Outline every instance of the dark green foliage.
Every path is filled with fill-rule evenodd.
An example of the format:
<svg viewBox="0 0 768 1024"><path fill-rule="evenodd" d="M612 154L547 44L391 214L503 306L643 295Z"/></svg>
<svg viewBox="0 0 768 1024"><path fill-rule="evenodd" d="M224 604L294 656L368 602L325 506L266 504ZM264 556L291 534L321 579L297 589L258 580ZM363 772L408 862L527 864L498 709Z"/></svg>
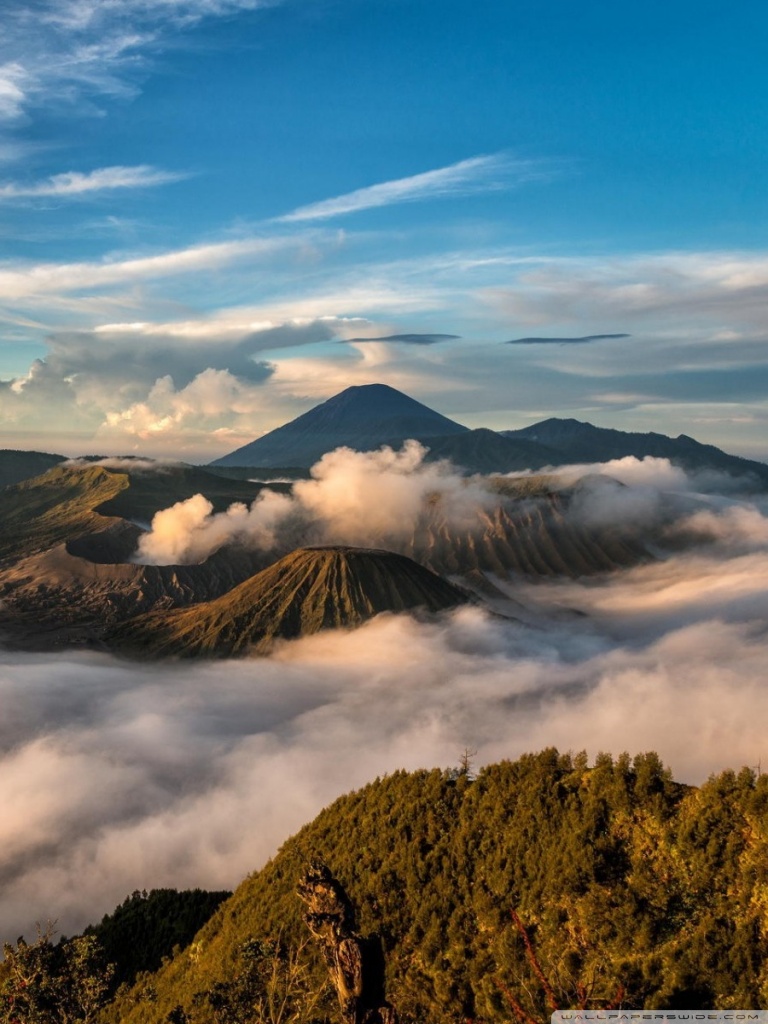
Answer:
<svg viewBox="0 0 768 1024"><path fill-rule="evenodd" d="M115 964L115 985L127 982L132 983L139 972L157 970L165 957L170 957L176 950L186 948L195 935L231 892L209 892L198 889L180 892L174 889L159 889L148 892L133 892L112 914L104 916L100 924L87 928L85 934L96 936L108 959Z"/></svg>
<svg viewBox="0 0 768 1024"><path fill-rule="evenodd" d="M380 937L386 960L386 995L406 1024L507 1023L513 1016L510 999L535 1020L547 1021L552 1007L526 944L526 938L560 1006L676 1007L768 1007L768 777L725 772L698 789L675 784L655 753L636 757L600 755L590 770L583 754L573 757L551 750L483 768L474 781L461 771L397 772L337 801L286 843L275 859L244 883L196 939L193 956L179 955L152 980L157 1000L151 1003L135 992L104 1019L122 1024L163 1022L171 1011L192 1013L194 996L238 978L238 950L250 937L267 941L279 935L286 948L297 948L306 935L295 887L310 859L327 863L356 906L360 934ZM326 971L310 948L305 961L320 982ZM214 1024L214 1016L200 1016L199 996L193 1024Z"/></svg>
<svg viewBox="0 0 768 1024"><path fill-rule="evenodd" d="M40 934L34 943L28 943L21 937L15 946L6 943L3 948L4 960L0 984L0 1020L9 1024L91 1024L96 1021L99 1009L106 1001L112 977L112 970L95 936L83 936L54 945L49 931Z"/></svg>

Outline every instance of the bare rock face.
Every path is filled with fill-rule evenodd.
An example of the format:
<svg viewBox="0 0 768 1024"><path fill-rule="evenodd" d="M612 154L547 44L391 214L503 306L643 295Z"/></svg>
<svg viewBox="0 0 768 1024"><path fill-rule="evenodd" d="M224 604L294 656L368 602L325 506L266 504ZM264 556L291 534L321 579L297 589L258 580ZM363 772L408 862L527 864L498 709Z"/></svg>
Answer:
<svg viewBox="0 0 768 1024"><path fill-rule="evenodd" d="M354 931L354 909L342 886L324 864L311 864L297 889L297 893L307 907L304 919L310 931L318 943L339 1000L343 1024L397 1024L396 1012L383 998L383 966L379 959L372 955L372 939L364 940Z"/></svg>

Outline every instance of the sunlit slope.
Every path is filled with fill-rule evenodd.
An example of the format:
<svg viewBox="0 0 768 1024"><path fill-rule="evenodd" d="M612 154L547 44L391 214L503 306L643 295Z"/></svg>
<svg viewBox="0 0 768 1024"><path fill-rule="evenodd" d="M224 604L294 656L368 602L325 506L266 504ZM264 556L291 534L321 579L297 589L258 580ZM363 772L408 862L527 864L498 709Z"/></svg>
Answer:
<svg viewBox="0 0 768 1024"><path fill-rule="evenodd" d="M109 1024L161 1024L177 1005L190 1013L195 995L234 973L240 948L247 940L277 938L294 947L306 936L295 888L309 861L324 861L345 886L358 911L358 932L381 938L386 964L386 994L404 1023L455 1024L469 1020L506 1024L513 1019L509 994L536 1020L547 1021L552 1011L509 911L518 912L561 1007L579 1005L581 985L597 1009L617 999L624 1007L667 1008L759 1007L768 1004L768 950L764 904L768 853L768 776L726 772L697 790L674 784L653 753L635 759L600 756L595 767L552 750L486 767L475 780L444 771L397 772L335 802L285 844L273 860L243 883L196 937L194 956L182 953L105 1014ZM327 973L312 950L305 957L320 981ZM213 1023L199 1002L194 1024Z"/></svg>
<svg viewBox="0 0 768 1024"><path fill-rule="evenodd" d="M200 493L204 494L218 511L237 501L250 502L263 490L263 486L245 481L227 480L194 467L174 466L148 471L126 469L116 470L95 465L81 464L54 467L44 474L0 490L0 521L4 524L0 540L0 563L18 559L66 541L71 543L90 535L98 535L90 547L84 542L78 544L77 553L97 561L120 561L128 558L135 545L110 546L103 532L123 520L149 523L155 512ZM276 484L274 490L288 490L287 486Z"/></svg>
<svg viewBox="0 0 768 1024"><path fill-rule="evenodd" d="M103 641L105 631L113 624L157 608L178 608L219 597L247 579L259 566L259 560L242 551L219 551L200 565L160 566L91 560L74 554L70 544L64 543L21 560L0 573L0 598L3 602L3 624L13 628L14 644L23 648L48 649L70 642ZM82 539L89 550L95 544L119 543L119 535L116 529Z"/></svg>
<svg viewBox="0 0 768 1024"><path fill-rule="evenodd" d="M267 649L274 639L308 635L329 628L355 627L380 612L402 612L420 608L433 613L458 605L467 598L461 591L434 573L407 558L390 552L339 547L297 549L216 600L178 611L153 613L134 620L108 634L108 642L122 649L153 656L229 655Z"/></svg>
<svg viewBox="0 0 768 1024"><path fill-rule="evenodd" d="M224 508L237 499L251 500L261 490L261 486L218 478L186 466L159 472L124 472L87 464L56 467L45 474L0 491L0 515L4 526L0 535L0 593L3 603L3 620L19 645L45 648L69 642L98 641L109 623L158 607L176 607L216 598L252 575L265 560L247 552L218 551L203 565L175 566L136 565L130 562L142 529L133 522L150 518L155 512L206 488L213 503Z"/></svg>
<svg viewBox="0 0 768 1024"><path fill-rule="evenodd" d="M44 474L0 491L0 521L4 525L0 537L0 566L69 540L103 530L110 525L109 519L94 511L98 506L113 499L131 485L127 474L108 471L100 467L74 468L63 466L53 468Z"/></svg>

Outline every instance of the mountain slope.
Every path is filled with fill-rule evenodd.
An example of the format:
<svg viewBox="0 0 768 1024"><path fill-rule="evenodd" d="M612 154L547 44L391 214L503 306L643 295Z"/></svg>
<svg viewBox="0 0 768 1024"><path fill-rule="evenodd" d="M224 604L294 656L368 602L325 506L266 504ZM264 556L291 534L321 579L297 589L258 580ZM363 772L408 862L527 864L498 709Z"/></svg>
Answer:
<svg viewBox="0 0 768 1024"><path fill-rule="evenodd" d="M621 1005L657 1009L763 1006L768 996L768 949L764 940L764 867L768 859L768 775L726 772L696 789L675 784L654 753L616 759L602 753L590 769L585 758L548 751L485 767L474 781L460 771L398 771L336 801L288 842L263 869L249 876L196 937L194 958L182 953L106 1012L107 1024L160 1024L178 1006L197 1024L215 1020L204 994L241 970L243 944L277 939L294 950L307 935L295 889L309 862L324 861L343 885L357 910L357 932L380 939L386 966L386 998L396 1007L402 1023L457 1024L468 1019L493 1024L510 1024L510 993L534 1020L547 1021L552 1010L510 913L517 912L563 1007L579 1005L578 985L586 985L593 1009L604 1007L622 988ZM304 952L304 962L321 983L328 974L313 948Z"/></svg>
<svg viewBox="0 0 768 1024"><path fill-rule="evenodd" d="M327 452L341 446L348 446L363 451L375 449L384 444L398 445L408 438L422 439L462 433L468 429L387 385L372 384L351 387L281 427L213 462L212 466L236 466L271 467L280 466L309 467Z"/></svg>
<svg viewBox="0 0 768 1024"><path fill-rule="evenodd" d="M47 649L67 643L98 642L105 628L115 620L146 612L156 606L175 607L218 597L246 579L266 563L263 556L241 551L218 551L202 565L170 566L137 565L131 562L141 530L133 520L148 521L156 511L201 491L221 510L236 500L252 500L262 489L260 485L223 479L188 466L124 471L86 464L58 466L43 475L0 490L0 591L2 624L11 643L22 648Z"/></svg>
<svg viewBox="0 0 768 1024"><path fill-rule="evenodd" d="M117 497L120 492L131 485L127 474L110 472L98 466L78 467L57 467L42 475L0 490L0 521L4 524L0 538L0 565L90 533L102 530L110 524L110 519L98 514L95 510L98 506Z"/></svg>
<svg viewBox="0 0 768 1024"><path fill-rule="evenodd" d="M43 473L54 466L67 460L65 456L48 453L3 449L0 453L0 488L15 484Z"/></svg>
<svg viewBox="0 0 768 1024"><path fill-rule="evenodd" d="M538 475L509 479L499 477L490 481L499 495L498 504L485 507L478 505L473 517L457 522L442 501L434 501L427 506L412 537L402 547L403 553L438 573L463 577L471 573L491 573L504 577L519 575L536 578L563 576L587 576L637 564L649 558L648 537L630 525L619 522L613 525L587 526L573 510L573 503L580 493L580 483L565 487L554 477Z"/></svg>
<svg viewBox="0 0 768 1024"><path fill-rule="evenodd" d="M223 510L236 501L252 502L263 489L263 485L219 477L196 467L178 465L131 469L126 459L128 468L117 469L87 463L58 466L41 475L0 490L0 522L4 523L0 543L0 565L52 547L58 543L78 544L78 554L96 561L108 560L117 554L117 549L102 555L98 539L94 540L92 551L83 539L92 535L100 537L108 527L127 526L127 521L149 522L156 512L199 493L208 497L216 510ZM116 561L127 560L134 546L122 550ZM287 492L290 485L274 484L271 489Z"/></svg>
<svg viewBox="0 0 768 1024"><path fill-rule="evenodd" d="M426 461L445 459L470 473L506 473L556 464L559 458L557 450L540 443L522 438L509 438L486 428L478 428L464 433L428 439L426 443L429 449Z"/></svg>
<svg viewBox="0 0 768 1024"><path fill-rule="evenodd" d="M275 638L291 638L311 634L326 628L353 627L382 612L401 612L422 608L432 613L456 606L466 600L465 595L447 581L405 557L390 552L338 547L298 549L260 572L219 599L182 610L152 613L135 619L107 633L107 642L114 647L146 656L188 656L241 654L254 650L267 650Z"/></svg>
<svg viewBox="0 0 768 1024"><path fill-rule="evenodd" d="M734 476L751 476L763 486L768 486L768 465L728 454L713 445L703 444L686 435L673 438L657 433L627 432L600 427L573 419L551 418L522 429L500 432L508 439L523 440L547 446L558 453L560 462L600 462L628 456L642 457L651 456L666 458L688 470L719 470Z"/></svg>

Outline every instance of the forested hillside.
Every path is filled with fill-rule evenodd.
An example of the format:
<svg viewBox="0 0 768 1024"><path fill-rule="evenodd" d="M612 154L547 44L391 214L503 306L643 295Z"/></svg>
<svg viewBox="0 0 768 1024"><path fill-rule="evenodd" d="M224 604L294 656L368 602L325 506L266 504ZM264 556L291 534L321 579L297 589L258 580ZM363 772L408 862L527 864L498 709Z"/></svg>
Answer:
<svg viewBox="0 0 768 1024"><path fill-rule="evenodd" d="M308 1022L339 1019L322 964L308 938L295 888L309 862L323 860L344 886L358 912L357 932L380 941L386 965L386 996L404 1022L502 1024L523 1014L539 1022L548 1019L553 1004L665 1008L768 1007L768 778L746 770L722 773L697 789L676 784L654 754L616 759L602 754L590 769L585 758L548 751L485 767L474 780L466 770L398 772L336 801L287 843L270 863L246 880L197 935L192 945L109 1007L102 1019L113 1024L156 1022L273 1022L263 997L270 984L294 989L284 1020Z"/></svg>

